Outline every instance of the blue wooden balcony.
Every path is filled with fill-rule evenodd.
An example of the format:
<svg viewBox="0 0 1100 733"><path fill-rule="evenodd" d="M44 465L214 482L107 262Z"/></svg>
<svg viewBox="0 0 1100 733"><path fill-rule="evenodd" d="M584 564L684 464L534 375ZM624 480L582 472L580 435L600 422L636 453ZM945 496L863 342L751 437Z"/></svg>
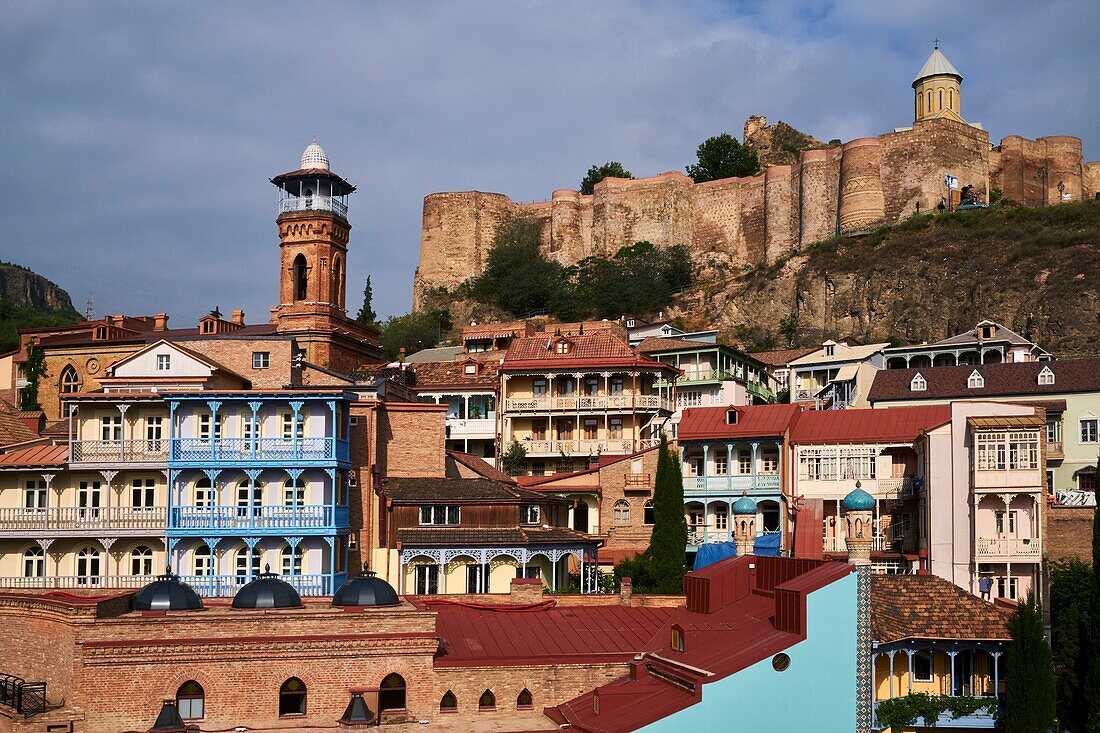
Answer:
<svg viewBox="0 0 1100 733"><path fill-rule="evenodd" d="M348 441L327 437L273 438L185 438L172 438L168 460L175 467L195 466L200 467L215 465L238 467L262 466L267 467L311 465L350 465Z"/></svg>
<svg viewBox="0 0 1100 733"><path fill-rule="evenodd" d="M724 475L700 477L683 476L683 482L685 498L716 497L733 495L740 496L745 491L751 496L769 496L777 494L780 489L780 474L758 474L754 475Z"/></svg>
<svg viewBox="0 0 1100 733"><path fill-rule="evenodd" d="M272 506L178 506L169 509L168 534L173 537L220 535L243 536L329 535L350 527L347 505L278 505Z"/></svg>

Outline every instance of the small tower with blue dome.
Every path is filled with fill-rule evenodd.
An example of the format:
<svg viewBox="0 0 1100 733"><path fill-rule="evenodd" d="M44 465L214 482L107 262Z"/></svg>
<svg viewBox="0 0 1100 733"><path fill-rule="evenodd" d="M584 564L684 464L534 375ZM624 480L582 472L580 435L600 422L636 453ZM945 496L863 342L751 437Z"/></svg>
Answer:
<svg viewBox="0 0 1100 733"><path fill-rule="evenodd" d="M757 511L757 503L745 493L732 505L733 517L733 531L736 550L738 556L752 554L756 536L755 526Z"/></svg>
<svg viewBox="0 0 1100 733"><path fill-rule="evenodd" d="M860 487L858 480L855 488L844 497L842 504L846 526L846 543L850 563L858 565L869 564L874 532L873 517L875 506L875 498Z"/></svg>

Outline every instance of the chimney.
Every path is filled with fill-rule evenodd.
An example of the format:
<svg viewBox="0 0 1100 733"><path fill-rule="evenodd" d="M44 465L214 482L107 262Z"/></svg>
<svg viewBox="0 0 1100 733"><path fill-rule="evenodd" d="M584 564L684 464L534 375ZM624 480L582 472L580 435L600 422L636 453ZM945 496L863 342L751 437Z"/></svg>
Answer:
<svg viewBox="0 0 1100 733"><path fill-rule="evenodd" d="M242 326L246 325L245 324L244 317L244 311L239 309L233 311L231 317L232 323Z"/></svg>
<svg viewBox="0 0 1100 733"><path fill-rule="evenodd" d="M510 591L509 602L513 605L529 605L541 603L543 599L543 584L541 578L513 578L510 582Z"/></svg>
<svg viewBox="0 0 1100 733"><path fill-rule="evenodd" d="M622 577L620 581L620 604L627 606L631 605L632 589L632 578L628 577Z"/></svg>
<svg viewBox="0 0 1100 733"><path fill-rule="evenodd" d="M153 320L154 320L153 331L156 332L162 332L167 330L167 325L169 318L167 313L162 312L154 315Z"/></svg>
<svg viewBox="0 0 1100 733"><path fill-rule="evenodd" d="M110 324L119 327L124 327L125 325L126 315L113 315L109 317Z"/></svg>

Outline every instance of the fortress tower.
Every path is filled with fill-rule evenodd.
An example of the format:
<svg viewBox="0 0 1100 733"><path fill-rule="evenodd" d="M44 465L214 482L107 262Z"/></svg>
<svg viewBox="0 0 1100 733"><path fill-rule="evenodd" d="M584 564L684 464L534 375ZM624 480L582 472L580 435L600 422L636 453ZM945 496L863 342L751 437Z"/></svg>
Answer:
<svg viewBox="0 0 1100 733"><path fill-rule="evenodd" d="M912 85L915 93L914 100L915 122L939 118L951 119L960 122L966 122L961 116L960 88L962 77L957 70L939 50L937 41L931 54L922 67Z"/></svg>
<svg viewBox="0 0 1100 733"><path fill-rule="evenodd" d="M299 169L275 177L270 181L281 190L278 219L281 259L279 305L271 310L279 332L294 336L309 362L343 372L350 371L364 363L380 361L380 351L376 330L346 317L346 264L350 225L347 218L347 199L356 187L331 171L327 154L315 139L302 153Z"/></svg>

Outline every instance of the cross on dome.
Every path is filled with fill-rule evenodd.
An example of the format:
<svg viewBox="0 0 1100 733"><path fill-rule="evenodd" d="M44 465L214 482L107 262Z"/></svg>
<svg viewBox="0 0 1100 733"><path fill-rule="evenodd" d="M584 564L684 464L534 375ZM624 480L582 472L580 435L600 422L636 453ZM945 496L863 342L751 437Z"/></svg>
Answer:
<svg viewBox="0 0 1100 733"><path fill-rule="evenodd" d="M325 151L318 143L315 135L312 141L305 149L302 154L299 166L301 170L309 170L313 169L330 170L329 160Z"/></svg>

